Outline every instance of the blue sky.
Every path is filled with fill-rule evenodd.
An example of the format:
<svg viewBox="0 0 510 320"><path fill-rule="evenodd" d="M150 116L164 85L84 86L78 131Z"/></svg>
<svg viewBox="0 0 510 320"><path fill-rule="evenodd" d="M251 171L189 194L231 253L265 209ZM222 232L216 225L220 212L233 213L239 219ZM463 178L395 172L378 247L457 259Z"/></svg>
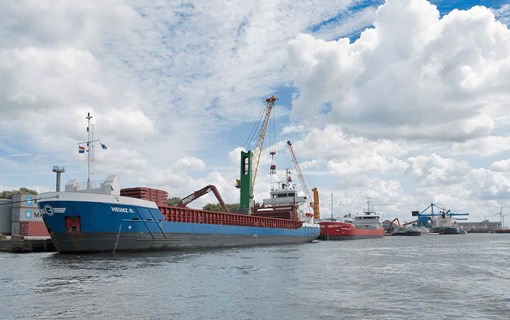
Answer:
<svg viewBox="0 0 510 320"><path fill-rule="evenodd" d="M274 114L274 128L268 135L255 190L256 199L266 198L272 183L283 178L284 168L292 167L285 141L291 140L310 186L319 188L322 212L329 216L332 193L335 215L362 211L369 196L376 210L388 218L410 219L410 211L424 209L432 202L454 211L471 213L470 220L495 219L500 207L510 208L510 144L508 119L510 66L510 5L503 1L433 1L419 0L357 1L312 1L306 3L283 1L208 1L202 4L184 1L111 1L65 2L43 1L1 2L0 7L0 113L0 191L26 186L42 192L54 189L53 164L66 167L65 179L86 180L86 158L78 153L77 143L86 139L86 113L93 113L96 134L109 150L96 150L95 181L114 173L119 175L123 187L148 186L167 190L170 195L183 196L206 185L215 183L228 203L238 202L238 190L232 186L239 173L239 154L268 96L275 95L279 98ZM278 178L269 177L269 149L277 149ZM197 206L214 199L206 196Z"/></svg>

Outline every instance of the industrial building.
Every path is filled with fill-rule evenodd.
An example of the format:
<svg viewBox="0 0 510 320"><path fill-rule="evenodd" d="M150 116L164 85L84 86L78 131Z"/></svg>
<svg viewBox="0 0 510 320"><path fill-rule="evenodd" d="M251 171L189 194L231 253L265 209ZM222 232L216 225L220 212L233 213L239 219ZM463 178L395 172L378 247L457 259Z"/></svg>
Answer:
<svg viewBox="0 0 510 320"><path fill-rule="evenodd" d="M463 227L462 228L469 233L486 233L493 232L493 231L502 227L500 222L491 222L488 220L483 220L485 221L477 222L458 222L458 225Z"/></svg>

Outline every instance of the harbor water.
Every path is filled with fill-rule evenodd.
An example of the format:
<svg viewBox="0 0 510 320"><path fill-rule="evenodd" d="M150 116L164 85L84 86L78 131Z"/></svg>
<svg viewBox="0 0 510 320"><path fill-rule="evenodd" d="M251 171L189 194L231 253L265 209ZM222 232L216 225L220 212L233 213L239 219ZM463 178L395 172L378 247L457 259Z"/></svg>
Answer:
<svg viewBox="0 0 510 320"><path fill-rule="evenodd" d="M183 252L175 252L69 255L53 253L10 254L0 252L0 319L461 319L508 319L510 312L510 234L469 234L465 235L435 235L416 237L394 237L349 241L317 241L305 244Z"/></svg>

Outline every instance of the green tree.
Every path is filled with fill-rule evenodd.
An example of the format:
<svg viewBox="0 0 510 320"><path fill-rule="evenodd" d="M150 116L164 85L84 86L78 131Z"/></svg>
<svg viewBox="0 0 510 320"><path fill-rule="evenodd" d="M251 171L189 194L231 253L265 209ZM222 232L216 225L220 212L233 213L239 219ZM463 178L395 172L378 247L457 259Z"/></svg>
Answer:
<svg viewBox="0 0 510 320"><path fill-rule="evenodd" d="M180 202L180 198L178 197L170 197L172 198L168 198L167 203L170 206L175 206Z"/></svg>
<svg viewBox="0 0 510 320"><path fill-rule="evenodd" d="M220 204L218 203L215 204L209 203L202 207L203 210L206 210L218 212L222 212L224 211ZM228 208L229 212L234 213L238 211L239 209L239 204L226 204L227 208Z"/></svg>
<svg viewBox="0 0 510 320"><path fill-rule="evenodd" d="M0 192L0 199L12 199L14 193L20 193L36 195L38 194L37 191L23 187L22 187L18 190L13 190L11 191L7 190Z"/></svg>

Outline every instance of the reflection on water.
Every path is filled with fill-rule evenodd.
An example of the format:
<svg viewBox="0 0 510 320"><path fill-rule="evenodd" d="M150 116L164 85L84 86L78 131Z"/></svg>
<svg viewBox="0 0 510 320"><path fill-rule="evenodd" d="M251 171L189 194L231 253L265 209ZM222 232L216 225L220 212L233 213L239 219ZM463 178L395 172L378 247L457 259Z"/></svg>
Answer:
<svg viewBox="0 0 510 320"><path fill-rule="evenodd" d="M510 311L510 270L508 266L510 255L510 236L505 234L491 235L470 234L451 236L397 237L337 242L316 242L307 244L197 251L68 255L53 253L23 254L0 254L0 319L208 319L374 319L447 318L505 319Z"/></svg>

